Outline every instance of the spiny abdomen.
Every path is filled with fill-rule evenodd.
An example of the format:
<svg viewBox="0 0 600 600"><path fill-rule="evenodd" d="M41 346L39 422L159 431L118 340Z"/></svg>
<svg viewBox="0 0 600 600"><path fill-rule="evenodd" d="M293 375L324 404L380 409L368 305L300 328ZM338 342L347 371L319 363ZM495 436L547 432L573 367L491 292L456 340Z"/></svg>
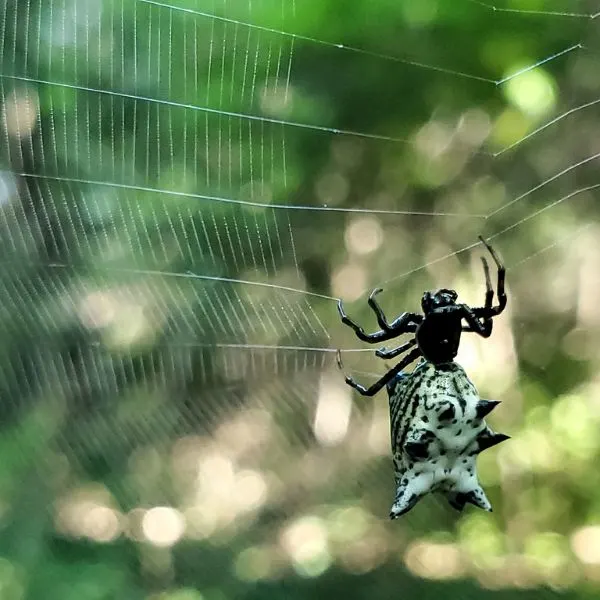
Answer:
<svg viewBox="0 0 600 600"><path fill-rule="evenodd" d="M451 505L461 511L467 501L487 510L492 509L477 479L475 461L481 451L505 440L508 436L494 433L484 422L484 418L499 402L481 400L475 387L462 367L454 362L437 365L423 361L409 374L401 373L388 386L390 408L391 438L397 489L395 501L389 516L395 518L407 512L428 492L439 491L445 493Z"/></svg>

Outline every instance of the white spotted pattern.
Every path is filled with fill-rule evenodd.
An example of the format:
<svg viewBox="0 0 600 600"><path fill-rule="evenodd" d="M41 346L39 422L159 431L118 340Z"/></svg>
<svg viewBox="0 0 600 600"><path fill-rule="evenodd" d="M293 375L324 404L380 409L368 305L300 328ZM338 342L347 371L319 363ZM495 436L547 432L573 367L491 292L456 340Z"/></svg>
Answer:
<svg viewBox="0 0 600 600"><path fill-rule="evenodd" d="M391 436L397 491L389 517L396 518L409 511L428 492L444 493L452 507L461 511L468 502L488 511L493 510L478 480L476 470L476 457L482 451L505 440L509 436L492 432L483 419L499 402L482 400L463 368L455 362L436 365L423 360L411 374L400 373L388 386L390 408Z"/></svg>

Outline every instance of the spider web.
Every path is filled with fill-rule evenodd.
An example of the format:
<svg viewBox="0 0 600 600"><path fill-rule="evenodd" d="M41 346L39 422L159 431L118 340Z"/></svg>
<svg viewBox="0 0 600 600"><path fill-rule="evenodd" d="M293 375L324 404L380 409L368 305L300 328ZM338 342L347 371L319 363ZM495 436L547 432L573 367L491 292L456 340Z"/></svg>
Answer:
<svg viewBox="0 0 600 600"><path fill-rule="evenodd" d="M547 47L526 44L506 61L491 41L485 70L468 45L447 51L432 43L432 52L412 33L388 50L376 38L386 27L377 11L339 17L338 40L322 38L307 7L277 0L213 3L69 0L5 2L0 12L0 81L3 109L0 306L3 337L0 379L7 432L21 445L21 430L31 439L22 460L33 461L47 487L60 456L69 464L68 492L58 497L70 507L89 480L108 480L117 512L135 521L139 506L173 505L187 518L188 536L206 538L250 525L252 515L285 504L286 494L265 494L253 505L225 506L221 512L190 483L164 489L149 480L131 484L124 474L145 469L151 449L165 460L188 440L230 469L232 487L249 468L259 488L278 489L275 483L306 494L297 510L358 495L369 486L385 492L367 503L373 514L387 514L387 403L353 401L335 365L336 350L342 348L346 368L367 381L384 367L339 324L335 301L342 296L354 318L366 324L365 292L384 286L383 305L413 310L422 290L452 284L472 306L483 303L477 234L492 240L507 263L510 286L520 290L535 276L542 294L567 277L592 243L597 150L592 117L598 103L594 27L598 13L583 2L532 3L532 9L465 0L451 8L436 7L450 31L476 42L482 19L525 39L537 27L548 27ZM465 341L459 359L491 392L505 393L516 373L515 340L507 325L496 325L494 342ZM95 538L66 510L52 515L63 536ZM245 464L236 430L248 437L272 436ZM524 107L521 86L550 85L545 97ZM370 47L358 47L351 42L366 25L374 29ZM526 324L537 304L532 291L515 327ZM410 127L389 117L402 100ZM49 508L57 495L50 489L39 497L40 508ZM500 356L508 366L497 371L479 366ZM416 536L428 526L415 515L408 526ZM422 101L424 91L436 99L433 117ZM397 79L381 97L376 90L389 76ZM406 5L406 21L428 18ZM462 90L461 82L477 85L475 97ZM361 68L370 84L353 80ZM545 110L541 105L549 94L555 100ZM323 65L319 78L312 77L315 65ZM518 107L531 118L520 121Z"/></svg>

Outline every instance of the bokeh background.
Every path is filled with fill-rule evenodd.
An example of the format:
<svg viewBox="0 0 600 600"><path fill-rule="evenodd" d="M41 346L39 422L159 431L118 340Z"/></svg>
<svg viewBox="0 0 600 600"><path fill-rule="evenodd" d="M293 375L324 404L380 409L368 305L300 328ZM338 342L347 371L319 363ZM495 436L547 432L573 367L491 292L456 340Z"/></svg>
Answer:
<svg viewBox="0 0 600 600"><path fill-rule="evenodd" d="M600 381L598 374L600 271L598 188L600 65L597 6L587 1L498 0L494 5L470 0L302 0L0 0L0 429L0 596L16 600L229 600L315 598L597 598L600 579ZM376 327L365 296L375 286L385 287L380 299L389 315L417 310L424 289L453 286L471 306L484 303L479 233L491 240L508 266L509 305L488 341L464 336L459 357L483 396L503 400L489 422L513 439L480 456L480 477L496 510L491 515L470 507L460 516L437 497L428 497L398 522L387 518L394 492L386 393L364 399L345 386L334 357L341 348L344 370L368 384L388 369L338 321L336 298L367 328Z"/></svg>

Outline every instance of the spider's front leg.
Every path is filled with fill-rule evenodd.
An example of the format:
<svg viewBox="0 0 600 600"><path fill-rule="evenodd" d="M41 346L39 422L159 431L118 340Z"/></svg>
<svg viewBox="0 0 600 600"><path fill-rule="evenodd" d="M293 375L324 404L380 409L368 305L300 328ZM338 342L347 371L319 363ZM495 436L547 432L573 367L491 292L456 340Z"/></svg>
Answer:
<svg viewBox="0 0 600 600"><path fill-rule="evenodd" d="M494 292L491 281L489 267L485 257L480 257L483 265L486 288L485 301L484 310L489 312L492 307Z"/></svg>
<svg viewBox="0 0 600 600"><path fill-rule="evenodd" d="M394 332L382 330L371 334L367 334L362 327L352 320L346 313L343 306L341 298L338 302L338 310L342 323L350 327L355 333L357 337L363 341L370 343L375 343L391 339L397 335Z"/></svg>
<svg viewBox="0 0 600 600"><path fill-rule="evenodd" d="M464 318L467 323L467 327L463 327L461 331L476 333L482 337L487 338L491 336L493 324L492 318L484 316L482 321L479 320L478 315L476 311L481 309L473 309L466 305L461 305L462 311L462 318Z"/></svg>
<svg viewBox="0 0 600 600"><path fill-rule="evenodd" d="M479 238L491 255L496 265L498 272L497 292L498 300L498 305L493 307L493 302L494 292L491 280L489 267L485 257L481 258L483 266L486 286L485 303L483 307L473 308L468 307L464 317L469 325L461 330L468 332L474 332L487 338L491 335L493 327L493 318L501 313L507 305L507 297L505 291L505 276L506 270L493 248L479 235Z"/></svg>
<svg viewBox="0 0 600 600"><path fill-rule="evenodd" d="M362 327L348 317L343 306L342 299L338 300L338 311L343 323L353 329L358 338L368 343L376 343L394 338L404 333L414 332L416 325L422 321L423 317L415 313L404 312L389 324L381 308L373 297L382 290L377 287L371 294L368 301L369 305L375 313L379 324L383 329L370 334L366 333Z"/></svg>
<svg viewBox="0 0 600 600"><path fill-rule="evenodd" d="M368 388L365 387L355 381L352 377L348 376L345 379L346 383L358 391L362 396L374 396L379 391L401 371L410 364L420 357L422 352L417 348L411 352L395 366L391 369L380 379Z"/></svg>
<svg viewBox="0 0 600 600"><path fill-rule="evenodd" d="M505 280L506 270L501 260L493 248L480 236L478 237L491 255L497 267L497 288L498 306L492 306L493 290L489 274L489 269L484 257L482 258L486 280L486 298L485 307L478 309L474 309L475 314L479 317L489 318L500 314L505 309L507 302L507 298L505 290Z"/></svg>
<svg viewBox="0 0 600 600"><path fill-rule="evenodd" d="M493 324L492 318L494 315L493 302L494 292L491 281L489 267L485 257L480 257L483 265L486 288L485 301L484 307L478 308L468 309L476 319L479 325L474 326L470 323L468 327L464 327L463 331L480 333L480 327L485 333L484 337L488 337L492 334ZM480 237L482 241L484 240Z"/></svg>
<svg viewBox="0 0 600 600"><path fill-rule="evenodd" d="M419 314L407 312L403 313L390 323L389 324L383 310L375 298L376 295L384 290L381 288L375 288L371 293L368 300L369 305L375 314L379 325L384 331L394 330L395 331L400 329L404 333L414 332L418 324L422 322L423 316Z"/></svg>
<svg viewBox="0 0 600 600"><path fill-rule="evenodd" d="M403 353L409 349L417 343L416 339L414 338L402 345L392 349L388 349L384 347L378 349L375 353L377 357L385 359L391 359L396 357Z"/></svg>

